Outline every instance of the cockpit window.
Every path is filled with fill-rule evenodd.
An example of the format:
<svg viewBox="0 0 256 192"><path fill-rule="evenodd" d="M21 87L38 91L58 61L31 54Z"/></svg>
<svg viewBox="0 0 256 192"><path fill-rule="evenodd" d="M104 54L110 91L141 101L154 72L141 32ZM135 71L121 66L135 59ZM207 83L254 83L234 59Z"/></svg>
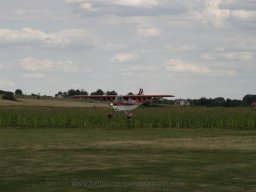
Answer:
<svg viewBox="0 0 256 192"><path fill-rule="evenodd" d="M124 101L124 98L119 96L118 95L115 99L115 101Z"/></svg>

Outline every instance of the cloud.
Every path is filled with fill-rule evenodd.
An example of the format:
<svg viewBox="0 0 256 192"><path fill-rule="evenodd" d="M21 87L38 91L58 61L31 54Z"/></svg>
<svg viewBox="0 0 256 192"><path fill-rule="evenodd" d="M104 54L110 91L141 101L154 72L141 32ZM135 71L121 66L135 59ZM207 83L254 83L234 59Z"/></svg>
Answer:
<svg viewBox="0 0 256 192"><path fill-rule="evenodd" d="M214 54L208 53L204 53L203 55L202 53L201 59L209 60L213 60L217 58L214 56L212 55Z"/></svg>
<svg viewBox="0 0 256 192"><path fill-rule="evenodd" d="M43 73L25 73L21 75L26 78L38 79L41 79L45 77L45 74Z"/></svg>
<svg viewBox="0 0 256 192"><path fill-rule="evenodd" d="M192 13L193 17L200 20L204 23L213 25L214 26L219 28L224 26L227 24L227 20L230 16L230 10L226 9L221 9L220 6L222 0L197 0L199 1L195 1L194 9L195 9Z"/></svg>
<svg viewBox="0 0 256 192"><path fill-rule="evenodd" d="M155 6L159 4L158 0L109 0L101 1L79 0L66 0L67 3L76 4L81 4L79 5L86 4L92 5L91 4L92 2L96 2L96 4L111 5L119 6L136 7L149 8Z"/></svg>
<svg viewBox="0 0 256 192"><path fill-rule="evenodd" d="M177 59L170 59L166 65L166 71L172 72L189 73L199 73L212 75L225 76L234 77L240 74L235 70L222 67L212 67L212 68L198 64Z"/></svg>
<svg viewBox="0 0 256 192"><path fill-rule="evenodd" d="M115 43L111 42L111 43L100 42L96 44L95 47L96 49L101 50L118 50L126 48L126 45L121 43Z"/></svg>
<svg viewBox="0 0 256 192"><path fill-rule="evenodd" d="M146 37L157 37L161 35L162 31L159 29L155 27L141 26L137 29L137 33L139 36Z"/></svg>
<svg viewBox="0 0 256 192"><path fill-rule="evenodd" d="M0 64L0 69L8 69L10 67L8 65Z"/></svg>
<svg viewBox="0 0 256 192"><path fill-rule="evenodd" d="M111 58L111 61L118 62L118 63L122 63L136 60L140 57L139 56L135 54L127 53L120 53L122 54L118 54Z"/></svg>
<svg viewBox="0 0 256 192"><path fill-rule="evenodd" d="M166 46L167 49L173 52L188 52L195 51L199 49L197 44L193 43L194 44L187 44L177 45L179 44L175 45L173 41L172 44Z"/></svg>
<svg viewBox="0 0 256 192"><path fill-rule="evenodd" d="M137 7L145 7L147 8L158 5L159 4L157 0L116 0L112 2L116 5L126 6Z"/></svg>
<svg viewBox="0 0 256 192"><path fill-rule="evenodd" d="M132 65L134 66L130 66L128 70L132 70L136 72L155 72L159 70L159 67L158 66L150 65L142 66L144 65Z"/></svg>
<svg viewBox="0 0 256 192"><path fill-rule="evenodd" d="M236 60L245 61L250 61L254 58L253 57L251 52L242 52L236 51L238 52L222 52L206 53L202 54L202 59L211 60L221 59L227 60L231 60L238 61Z"/></svg>
<svg viewBox="0 0 256 192"><path fill-rule="evenodd" d="M90 1L86 0L66 0L67 3L71 4L75 4L79 5L80 9L84 11L92 11L92 4L88 2Z"/></svg>
<svg viewBox="0 0 256 192"><path fill-rule="evenodd" d="M82 10L87 11L92 11L92 5L89 3L82 3L80 6Z"/></svg>
<svg viewBox="0 0 256 192"><path fill-rule="evenodd" d="M239 60L248 61L252 60L252 54L248 52L225 52L227 53L223 53L223 57L228 60Z"/></svg>
<svg viewBox="0 0 256 192"><path fill-rule="evenodd" d="M89 34L87 31L76 29L69 29L60 31L53 33L49 33L34 29L25 27L27 28L23 28L20 30L16 30L0 28L0 44L9 44L24 45L28 45L30 46L34 44L38 44L45 47L60 47L64 48L74 44L79 43L82 39L84 40L88 38Z"/></svg>
<svg viewBox="0 0 256 192"><path fill-rule="evenodd" d="M81 3L85 2L85 0L66 0L67 3Z"/></svg>
<svg viewBox="0 0 256 192"><path fill-rule="evenodd" d="M166 70L168 71L175 72L181 72L204 73L209 73L210 71L211 70L207 67L199 65L192 63L177 59L172 59L170 60L169 60L166 66Z"/></svg>
<svg viewBox="0 0 256 192"><path fill-rule="evenodd" d="M231 16L236 19L246 21L256 21L256 11L240 10L235 10L231 11Z"/></svg>
<svg viewBox="0 0 256 192"><path fill-rule="evenodd" d="M218 28L221 28L226 26L232 22L233 20L254 21L256 20L256 12L254 11L247 10L241 9L228 9L228 7L224 8L223 9L221 5L226 1L222 0L200 0L195 2L197 4L192 12L193 17L200 20L204 23L210 24Z"/></svg>
<svg viewBox="0 0 256 192"><path fill-rule="evenodd" d="M230 70L226 69L227 70L223 69L215 69L217 70L213 70L213 74L223 76L235 77L239 75L239 73L238 72L234 70Z"/></svg>
<svg viewBox="0 0 256 192"><path fill-rule="evenodd" d="M203 16L206 22L207 22L215 26L216 27L223 27L227 24L227 20L230 16L230 11L228 10L224 10L216 8L206 8L203 12Z"/></svg>
<svg viewBox="0 0 256 192"><path fill-rule="evenodd" d="M78 66L74 64L70 61L54 61L46 59L38 59L32 58L28 57L30 58L25 58L18 61L18 63L21 67L25 71L37 74L49 72L63 72L67 73L72 72L77 72L79 68L78 67Z"/></svg>
<svg viewBox="0 0 256 192"><path fill-rule="evenodd" d="M0 79L0 85L1 89L7 89L8 90L10 88L14 87L14 82L10 81L11 80L6 80Z"/></svg>
<svg viewBox="0 0 256 192"><path fill-rule="evenodd" d="M74 11L78 15L84 17L88 16L88 15L97 17L102 16L100 17L105 17L109 15L128 16L128 17L133 16L141 16L164 15L174 11L176 11L176 7L177 3L176 3L166 9L166 6L163 6L163 3L160 3L159 0L66 0L66 1ZM165 13L162 12L164 11Z"/></svg>

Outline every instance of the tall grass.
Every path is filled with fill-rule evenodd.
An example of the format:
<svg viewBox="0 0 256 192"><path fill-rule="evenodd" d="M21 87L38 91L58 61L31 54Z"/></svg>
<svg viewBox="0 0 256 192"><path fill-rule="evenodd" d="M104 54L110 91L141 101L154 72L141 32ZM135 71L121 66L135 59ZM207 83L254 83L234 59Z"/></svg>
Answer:
<svg viewBox="0 0 256 192"><path fill-rule="evenodd" d="M74 127L83 128L207 128L220 129L224 128L237 129L256 129L256 110L248 108L199 108L195 107L181 108L172 107L168 108L149 108L143 109L141 108L133 111L134 117L130 120L127 119L124 113L114 113L112 120L108 119L106 114L111 111L103 108L62 108L32 107L30 108L0 108L0 127L18 127L22 128L31 127L65 127L70 128Z"/></svg>

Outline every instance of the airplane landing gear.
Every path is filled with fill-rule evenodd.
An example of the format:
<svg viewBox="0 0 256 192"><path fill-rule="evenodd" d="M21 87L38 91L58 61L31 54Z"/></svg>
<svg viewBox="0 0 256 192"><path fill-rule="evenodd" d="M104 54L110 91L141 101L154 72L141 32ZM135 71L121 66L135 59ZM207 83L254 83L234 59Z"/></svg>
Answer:
<svg viewBox="0 0 256 192"><path fill-rule="evenodd" d="M130 119L134 116L133 115L132 113L127 113L129 112L124 111L128 119Z"/></svg>
<svg viewBox="0 0 256 192"><path fill-rule="evenodd" d="M128 119L131 119L133 116L133 114L131 113L127 113L126 115Z"/></svg>
<svg viewBox="0 0 256 192"><path fill-rule="evenodd" d="M131 120L130 119L134 116L133 115L132 113L127 113L125 110L125 112L127 119ZM113 115L114 114L110 112L110 113L107 114L108 119L112 119Z"/></svg>
<svg viewBox="0 0 256 192"><path fill-rule="evenodd" d="M112 114L111 112L107 114L107 116L110 120L113 116L113 112Z"/></svg>

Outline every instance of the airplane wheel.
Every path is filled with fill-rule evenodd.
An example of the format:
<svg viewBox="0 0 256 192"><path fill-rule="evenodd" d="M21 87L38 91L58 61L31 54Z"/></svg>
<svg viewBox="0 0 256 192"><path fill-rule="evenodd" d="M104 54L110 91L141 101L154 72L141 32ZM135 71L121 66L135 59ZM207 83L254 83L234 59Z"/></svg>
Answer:
<svg viewBox="0 0 256 192"><path fill-rule="evenodd" d="M108 113L107 116L110 120L113 116L113 113Z"/></svg>
<svg viewBox="0 0 256 192"><path fill-rule="evenodd" d="M128 119L131 119L133 115L132 113L128 113L127 116Z"/></svg>

